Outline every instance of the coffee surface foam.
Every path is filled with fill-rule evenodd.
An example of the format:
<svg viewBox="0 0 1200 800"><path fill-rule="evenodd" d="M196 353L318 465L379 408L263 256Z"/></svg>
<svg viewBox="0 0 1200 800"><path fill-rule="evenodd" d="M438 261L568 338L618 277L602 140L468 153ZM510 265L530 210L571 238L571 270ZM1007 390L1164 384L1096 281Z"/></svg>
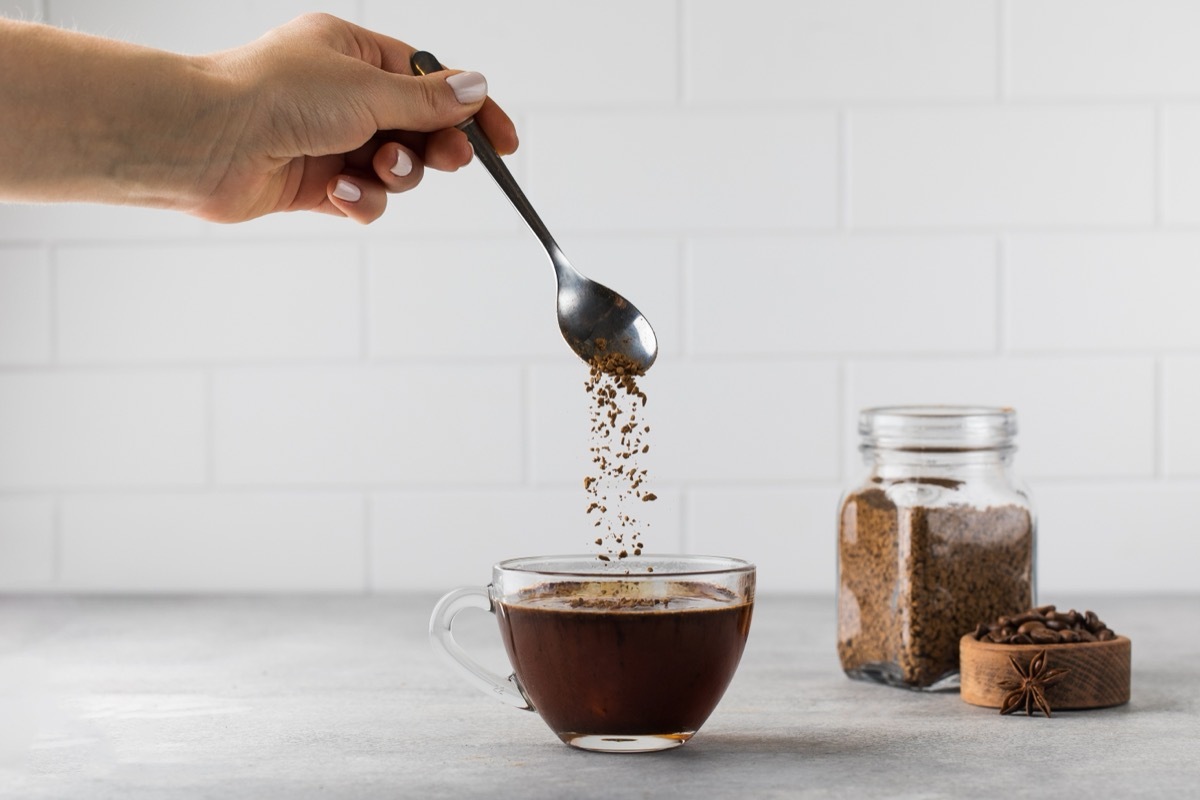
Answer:
<svg viewBox="0 0 1200 800"><path fill-rule="evenodd" d="M611 612L628 612L702 610L743 604L735 593L724 587L713 584L689 581L641 582L637 581L568 581L536 585L502 601L505 605L556 610Z"/></svg>

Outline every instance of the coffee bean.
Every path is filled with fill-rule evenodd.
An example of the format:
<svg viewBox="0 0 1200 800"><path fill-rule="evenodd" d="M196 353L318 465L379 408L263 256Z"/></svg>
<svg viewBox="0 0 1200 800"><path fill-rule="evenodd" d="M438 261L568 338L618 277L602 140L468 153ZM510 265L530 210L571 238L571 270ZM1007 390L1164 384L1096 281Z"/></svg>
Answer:
<svg viewBox="0 0 1200 800"><path fill-rule="evenodd" d="M1081 614L1073 609L1062 613L1052 606L1041 606L1015 615L1006 615L993 622L977 625L978 639L1008 644L1044 644L1110 641L1118 636L1092 611Z"/></svg>

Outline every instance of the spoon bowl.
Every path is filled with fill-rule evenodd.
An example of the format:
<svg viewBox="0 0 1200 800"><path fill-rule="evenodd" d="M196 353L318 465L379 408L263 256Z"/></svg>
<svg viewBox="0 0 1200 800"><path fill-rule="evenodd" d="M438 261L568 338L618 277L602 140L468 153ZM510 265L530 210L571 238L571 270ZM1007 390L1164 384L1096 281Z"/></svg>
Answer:
<svg viewBox="0 0 1200 800"><path fill-rule="evenodd" d="M655 361L658 349L656 336L648 321L631 302L613 290L586 277L572 266L559 247L483 131L472 117L457 126L467 137L478 160L483 164L546 250L557 276L557 315L560 330L569 347L583 360L590 363L600 355L618 356L617 361L644 373ZM445 69L433 55L424 50L412 54L411 63L414 73L424 75Z"/></svg>

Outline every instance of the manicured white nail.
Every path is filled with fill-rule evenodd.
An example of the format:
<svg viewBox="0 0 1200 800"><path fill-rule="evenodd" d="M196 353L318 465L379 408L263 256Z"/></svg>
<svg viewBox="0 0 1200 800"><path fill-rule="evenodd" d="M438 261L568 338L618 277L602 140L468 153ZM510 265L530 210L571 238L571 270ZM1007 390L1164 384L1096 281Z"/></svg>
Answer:
<svg viewBox="0 0 1200 800"><path fill-rule="evenodd" d="M361 198L362 194L361 189L352 183L339 178L333 192L333 196L344 201L351 202L356 202Z"/></svg>
<svg viewBox="0 0 1200 800"><path fill-rule="evenodd" d="M446 77L446 82L450 85L458 101L462 104L469 104L477 102L487 96L487 82L482 74L475 72L463 72Z"/></svg>
<svg viewBox="0 0 1200 800"><path fill-rule="evenodd" d="M396 177L404 177L410 174L413 168L413 162L407 153L402 149L397 151L397 156L395 164L389 171Z"/></svg>

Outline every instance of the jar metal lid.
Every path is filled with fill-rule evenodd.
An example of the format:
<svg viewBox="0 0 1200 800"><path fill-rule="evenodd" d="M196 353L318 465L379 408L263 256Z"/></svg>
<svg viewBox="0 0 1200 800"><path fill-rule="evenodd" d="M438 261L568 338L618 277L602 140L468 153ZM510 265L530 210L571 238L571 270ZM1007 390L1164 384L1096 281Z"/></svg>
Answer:
<svg viewBox="0 0 1200 800"><path fill-rule="evenodd" d="M1010 448L1017 430L1016 413L1012 408L1002 407L938 405L870 407L860 412L858 430L864 447L904 450L950 451Z"/></svg>

